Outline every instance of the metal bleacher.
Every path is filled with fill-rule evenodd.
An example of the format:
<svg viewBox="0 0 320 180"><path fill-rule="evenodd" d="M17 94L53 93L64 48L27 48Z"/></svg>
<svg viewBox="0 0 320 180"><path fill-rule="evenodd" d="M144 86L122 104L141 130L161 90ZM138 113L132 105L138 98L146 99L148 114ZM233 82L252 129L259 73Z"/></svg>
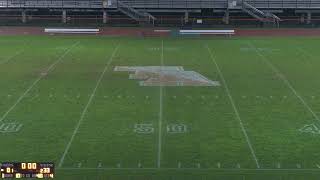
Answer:
<svg viewBox="0 0 320 180"><path fill-rule="evenodd" d="M154 9L201 9L205 8L224 9L228 8L228 3L230 0L105 0L108 1L107 5L104 5L104 0L0 0L0 8L84 8L88 9L92 8L96 9L105 8L118 8L118 1L126 4L131 7L135 8ZM259 9L316 9L320 8L320 0L237 0L238 5L243 3L241 2L245 2Z"/></svg>
<svg viewBox="0 0 320 180"><path fill-rule="evenodd" d="M151 12L160 11L181 12L185 11L207 9L209 8L215 11L225 12L226 16L232 11L244 12L256 19L262 22L269 22L279 24L280 18L273 13L276 11L281 11L285 9L306 10L320 10L320 0L0 0L0 9L22 9L22 11L29 9L63 9L64 13L68 8L69 10L76 9L88 9L103 10L106 15L106 9L113 9L116 11L120 12L141 23L153 23L157 19L149 13ZM310 20L311 15L309 13L308 18ZM64 14L64 22L66 21Z"/></svg>

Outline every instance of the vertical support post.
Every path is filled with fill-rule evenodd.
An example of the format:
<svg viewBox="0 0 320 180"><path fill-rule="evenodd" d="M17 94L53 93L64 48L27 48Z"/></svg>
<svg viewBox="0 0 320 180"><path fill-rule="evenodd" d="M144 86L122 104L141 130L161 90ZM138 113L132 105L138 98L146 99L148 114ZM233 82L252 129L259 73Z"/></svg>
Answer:
<svg viewBox="0 0 320 180"><path fill-rule="evenodd" d="M227 24L228 26L229 22L229 10L226 10L225 15L225 24Z"/></svg>
<svg viewBox="0 0 320 180"><path fill-rule="evenodd" d="M302 12L300 19L300 23L305 23L305 16Z"/></svg>
<svg viewBox="0 0 320 180"><path fill-rule="evenodd" d="M105 25L108 21L107 11L105 10L103 10L103 22Z"/></svg>
<svg viewBox="0 0 320 180"><path fill-rule="evenodd" d="M103 0L103 8L107 8L108 4L107 0Z"/></svg>
<svg viewBox="0 0 320 180"><path fill-rule="evenodd" d="M307 24L310 24L311 22L311 12L308 12L307 15Z"/></svg>
<svg viewBox="0 0 320 180"><path fill-rule="evenodd" d="M21 18L23 19L21 19L22 23L26 23L27 21L26 14L26 10L22 10L21 16L22 14Z"/></svg>
<svg viewBox="0 0 320 180"><path fill-rule="evenodd" d="M64 23L64 25L67 21L67 17L66 10L63 10L62 13L62 23Z"/></svg>
<svg viewBox="0 0 320 180"><path fill-rule="evenodd" d="M185 24L189 22L189 12L187 11L186 10L184 18L184 22Z"/></svg>

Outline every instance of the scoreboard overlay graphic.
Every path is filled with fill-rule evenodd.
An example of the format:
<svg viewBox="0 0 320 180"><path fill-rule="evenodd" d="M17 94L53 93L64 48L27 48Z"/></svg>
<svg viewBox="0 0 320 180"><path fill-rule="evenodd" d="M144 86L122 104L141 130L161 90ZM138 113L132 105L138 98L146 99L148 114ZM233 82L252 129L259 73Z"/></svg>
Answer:
<svg viewBox="0 0 320 180"><path fill-rule="evenodd" d="M0 163L0 177L3 178L54 178L54 163L48 162L44 162L39 163L33 162L3 162L5 163Z"/></svg>

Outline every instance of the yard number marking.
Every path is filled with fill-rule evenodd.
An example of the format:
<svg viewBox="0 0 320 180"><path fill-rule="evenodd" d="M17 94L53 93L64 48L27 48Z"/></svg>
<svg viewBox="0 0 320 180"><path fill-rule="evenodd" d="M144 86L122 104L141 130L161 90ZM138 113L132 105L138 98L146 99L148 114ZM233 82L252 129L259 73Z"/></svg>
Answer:
<svg viewBox="0 0 320 180"><path fill-rule="evenodd" d="M306 125L300 129L298 130L305 133L317 134L320 134L320 129L314 124L308 124L310 125Z"/></svg>
<svg viewBox="0 0 320 180"><path fill-rule="evenodd" d="M168 125L167 126L167 133L186 133L187 131L187 126L183 124L170 124Z"/></svg>
<svg viewBox="0 0 320 180"><path fill-rule="evenodd" d="M4 133L17 132L20 130L23 125L24 124L18 123L3 123L1 124L0 125L0 133Z"/></svg>
<svg viewBox="0 0 320 180"><path fill-rule="evenodd" d="M134 127L134 132L141 134L150 134L154 132L154 129L153 124L135 124Z"/></svg>

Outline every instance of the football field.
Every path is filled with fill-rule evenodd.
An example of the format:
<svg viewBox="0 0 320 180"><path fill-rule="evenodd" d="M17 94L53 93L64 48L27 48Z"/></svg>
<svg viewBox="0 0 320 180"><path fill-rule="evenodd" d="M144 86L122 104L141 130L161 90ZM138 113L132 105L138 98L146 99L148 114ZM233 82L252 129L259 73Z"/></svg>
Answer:
<svg viewBox="0 0 320 180"><path fill-rule="evenodd" d="M287 37L175 38L135 38L92 36L1 36L0 41L0 161L35 162L55 162L56 179L69 180L73 179L152 180L285 180L317 180L320 174L320 70L320 53L318 49L320 38ZM113 70L117 66L181 66L187 71L195 71L213 81L219 81L220 86L141 86L138 80L130 79L129 72L117 72Z"/></svg>

